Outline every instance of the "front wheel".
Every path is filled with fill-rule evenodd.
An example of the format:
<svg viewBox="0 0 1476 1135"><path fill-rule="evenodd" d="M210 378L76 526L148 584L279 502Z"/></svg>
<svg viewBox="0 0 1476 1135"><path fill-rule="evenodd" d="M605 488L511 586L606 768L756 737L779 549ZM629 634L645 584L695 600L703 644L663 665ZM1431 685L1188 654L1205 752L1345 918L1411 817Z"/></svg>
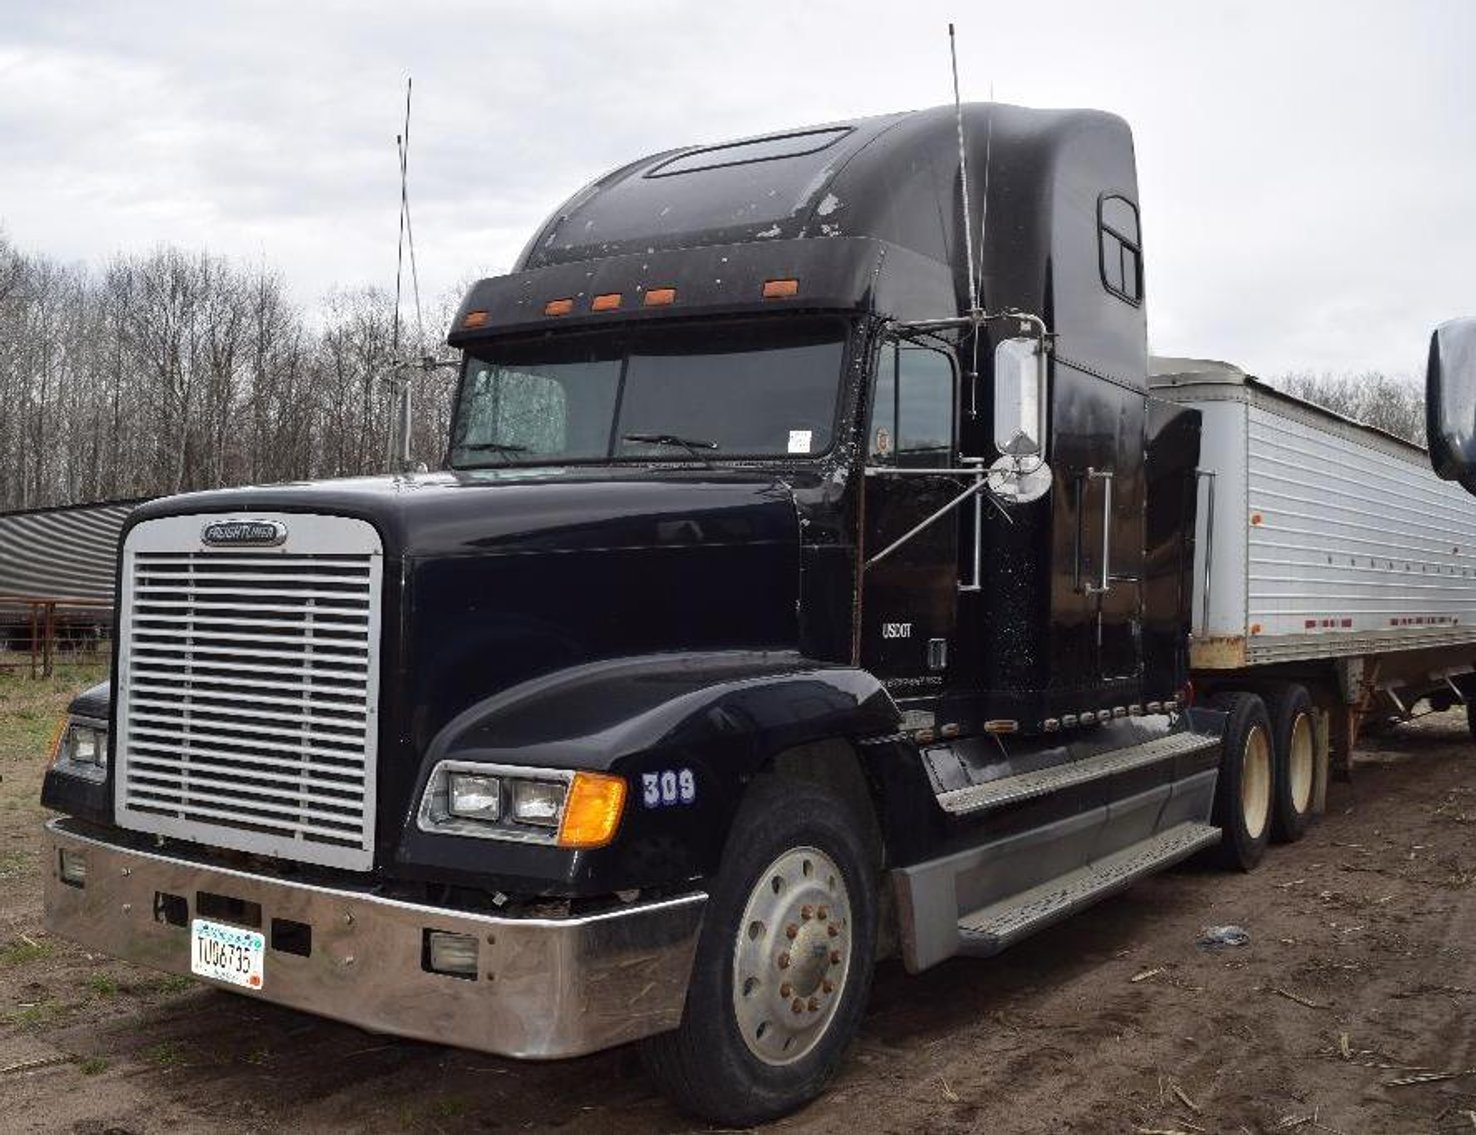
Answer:
<svg viewBox="0 0 1476 1135"><path fill-rule="evenodd" d="M731 1126L747 1126L785 1115L818 1096L839 1065L860 1023L870 986L877 920L875 889L860 833L861 823L837 797L813 784L766 777L754 781L735 821L704 919L681 1026L643 1043L643 1057L650 1074L680 1109L708 1121Z"/></svg>

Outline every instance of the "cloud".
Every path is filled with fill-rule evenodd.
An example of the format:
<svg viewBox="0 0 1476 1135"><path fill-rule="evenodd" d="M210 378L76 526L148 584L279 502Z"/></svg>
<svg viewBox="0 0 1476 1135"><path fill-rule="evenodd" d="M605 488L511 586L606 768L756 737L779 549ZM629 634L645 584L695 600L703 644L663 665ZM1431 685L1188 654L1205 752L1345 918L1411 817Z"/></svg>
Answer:
<svg viewBox="0 0 1476 1135"><path fill-rule="evenodd" d="M301 301L312 304L333 286L393 285L398 205L397 152L406 74L415 76L410 189L423 291L428 298L475 274L506 269L545 215L585 181L647 152L787 127L949 101L946 24L955 14L950 4L752 3L737 9L662 0L618 6L493 3L236 3L28 6L9 14L0 60L1 222L20 247L91 262L169 242L279 265ZM1468 142L1476 75L1465 59L1476 36L1476 5L1405 3L1397 16L1373 0L1303 3L1039 2L1008 20L958 12L963 94L1043 106L1092 105L1122 113L1134 127L1141 168L1150 333L1156 350L1231 358L1265 375L1294 370L1418 370L1430 326L1470 305L1469 266L1476 258L1476 156Z"/></svg>

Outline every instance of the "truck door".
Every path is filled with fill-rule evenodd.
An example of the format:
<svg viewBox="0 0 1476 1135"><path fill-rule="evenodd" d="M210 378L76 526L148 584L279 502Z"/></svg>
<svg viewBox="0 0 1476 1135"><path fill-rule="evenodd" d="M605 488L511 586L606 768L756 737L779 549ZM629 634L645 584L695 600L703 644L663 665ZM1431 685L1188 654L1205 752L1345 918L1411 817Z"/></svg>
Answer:
<svg viewBox="0 0 1476 1135"><path fill-rule="evenodd" d="M1145 492L1143 454L1145 443L1145 396L1087 377L1097 418L1089 458L1071 472L1075 493L1074 588L1086 631L1085 656L1094 660L1087 677L1106 683L1123 702L1133 700L1142 672L1142 589Z"/></svg>
<svg viewBox="0 0 1476 1135"><path fill-rule="evenodd" d="M859 628L860 663L883 681L896 698L936 695L943 687L956 620L959 522L956 508L914 532L915 528L954 499L968 486L968 479L952 472L955 431L956 383L952 357L944 352L890 340L880 350L869 419L861 532L863 575Z"/></svg>

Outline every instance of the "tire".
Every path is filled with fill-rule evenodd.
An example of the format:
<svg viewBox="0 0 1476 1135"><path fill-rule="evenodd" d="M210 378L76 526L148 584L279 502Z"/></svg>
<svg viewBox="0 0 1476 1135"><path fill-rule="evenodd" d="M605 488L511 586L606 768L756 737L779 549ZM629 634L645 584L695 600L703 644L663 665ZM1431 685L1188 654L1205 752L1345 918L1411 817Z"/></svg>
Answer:
<svg viewBox="0 0 1476 1135"><path fill-rule="evenodd" d="M1268 709L1274 746L1275 764L1271 837L1274 843L1289 843L1301 839L1312 823L1317 757L1312 702L1305 687L1295 684L1285 684L1268 691Z"/></svg>
<svg viewBox="0 0 1476 1135"><path fill-rule="evenodd" d="M743 1128L787 1114L816 1098L838 1068L861 1022L870 988L877 931L877 895L862 836L862 824L836 796L813 784L766 776L753 781L734 822L704 918L681 1024L676 1030L642 1041L642 1057L650 1075L677 1107L702 1121Z"/></svg>
<svg viewBox="0 0 1476 1135"><path fill-rule="evenodd" d="M1222 830L1222 838L1214 857L1223 868L1250 872L1262 859L1271 834L1273 809L1274 751L1270 720L1262 699L1255 694L1240 692L1217 695L1213 704L1228 715L1213 810L1213 822Z"/></svg>
<svg viewBox="0 0 1476 1135"><path fill-rule="evenodd" d="M1465 705L1467 724L1473 740L1476 740L1476 689L1467 693L1467 697Z"/></svg>

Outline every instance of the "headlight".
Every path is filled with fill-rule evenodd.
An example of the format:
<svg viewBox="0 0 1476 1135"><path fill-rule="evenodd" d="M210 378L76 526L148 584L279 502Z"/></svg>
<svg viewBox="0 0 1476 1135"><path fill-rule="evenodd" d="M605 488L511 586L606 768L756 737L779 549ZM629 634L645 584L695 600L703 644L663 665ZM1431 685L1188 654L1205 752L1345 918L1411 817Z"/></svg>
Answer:
<svg viewBox="0 0 1476 1135"><path fill-rule="evenodd" d="M605 845L614 837L623 809L626 787L624 778L572 770L548 770L443 760L433 768L419 807L417 822L422 831L553 845L569 848L591 848Z"/></svg>
<svg viewBox="0 0 1476 1135"><path fill-rule="evenodd" d="M53 755L53 768L60 773L100 782L105 778L107 765L108 731L105 723L74 718L68 720L59 732Z"/></svg>

